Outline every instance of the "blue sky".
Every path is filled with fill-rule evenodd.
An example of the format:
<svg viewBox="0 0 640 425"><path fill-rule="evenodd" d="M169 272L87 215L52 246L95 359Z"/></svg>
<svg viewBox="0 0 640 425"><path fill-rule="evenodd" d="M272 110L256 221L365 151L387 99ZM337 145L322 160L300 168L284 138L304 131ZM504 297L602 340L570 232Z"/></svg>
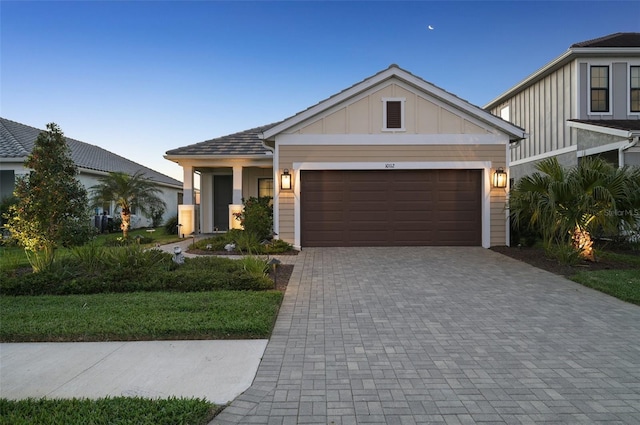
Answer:
<svg viewBox="0 0 640 425"><path fill-rule="evenodd" d="M75 1L71 2L0 1L0 116L42 129L49 121L58 123L67 136L102 147L171 176L182 180L182 169L162 157L167 150L284 119L394 64L480 107L566 51L571 44L617 32L640 32L640 1L534 1L463 1L336 1L330 2L294 1L228 2L219 1L167 2L148 1L126 2Z"/></svg>

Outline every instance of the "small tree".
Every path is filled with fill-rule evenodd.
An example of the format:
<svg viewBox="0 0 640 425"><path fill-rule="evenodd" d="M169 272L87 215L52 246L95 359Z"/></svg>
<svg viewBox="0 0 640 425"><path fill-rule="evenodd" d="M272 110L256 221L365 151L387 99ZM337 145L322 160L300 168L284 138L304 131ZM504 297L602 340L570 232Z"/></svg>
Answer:
<svg viewBox="0 0 640 425"><path fill-rule="evenodd" d="M40 271L50 266L54 261L56 248L66 241L70 241L69 235L76 235L79 228L87 229L89 225L89 216L87 192L83 185L75 177L79 173L72 159L63 133L55 123L49 123L46 131L41 132L35 142L34 147L24 164L30 170L29 174L17 180L14 192L18 202L10 207L8 222L5 226L22 247L23 246L34 272ZM91 233L82 231L83 241L73 238L76 243L81 243L87 240Z"/></svg>
<svg viewBox="0 0 640 425"><path fill-rule="evenodd" d="M130 228L132 209L136 208L140 213L147 214L153 210L166 209L166 204L160 197L161 189L152 181L144 176L142 172L138 171L132 176L122 172L112 172L108 175L100 179L100 183L91 187L93 200L93 204L97 206L114 201L120 209L120 213L122 221L121 226L124 240L128 238L128 233Z"/></svg>
<svg viewBox="0 0 640 425"><path fill-rule="evenodd" d="M595 261L592 238L594 231L601 230L612 233L617 233L622 229L637 230L640 209L640 170L628 168L616 168L600 158L583 158L578 166L565 170L554 156L535 165L538 172L520 179L510 194L509 206L514 226L538 231L542 234L545 249L549 250L554 246L570 246L584 259Z"/></svg>

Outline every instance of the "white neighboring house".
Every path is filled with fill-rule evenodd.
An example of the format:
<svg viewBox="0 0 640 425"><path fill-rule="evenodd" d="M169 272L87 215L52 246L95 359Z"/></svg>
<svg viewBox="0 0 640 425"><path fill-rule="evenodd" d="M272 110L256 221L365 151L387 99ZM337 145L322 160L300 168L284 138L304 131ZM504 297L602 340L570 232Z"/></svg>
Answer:
<svg viewBox="0 0 640 425"><path fill-rule="evenodd" d="M618 166L640 166L640 40L640 33L631 33L617 33L573 44L567 51L486 105L486 110L524 129L529 135L511 146L509 160L510 177L516 180L535 171L535 164L542 159L555 156L563 166L576 166L580 157L597 155Z"/></svg>
<svg viewBox="0 0 640 425"><path fill-rule="evenodd" d="M73 139L65 137L71 153L71 157L79 171L78 179L87 189L91 197L90 188L100 182L99 178L106 175L110 172L123 172L132 175L138 171L142 171L146 177L157 183L162 192L161 196L167 205L162 220L163 222L177 214L178 206L182 201L182 182L96 146ZM30 153L39 134L44 130L36 128L0 117L0 200L13 194L16 178L29 172L24 166L24 162ZM134 212L132 219L132 228L149 227L153 223L149 217L138 215ZM119 215L113 203L94 210L96 216L106 211L108 215Z"/></svg>

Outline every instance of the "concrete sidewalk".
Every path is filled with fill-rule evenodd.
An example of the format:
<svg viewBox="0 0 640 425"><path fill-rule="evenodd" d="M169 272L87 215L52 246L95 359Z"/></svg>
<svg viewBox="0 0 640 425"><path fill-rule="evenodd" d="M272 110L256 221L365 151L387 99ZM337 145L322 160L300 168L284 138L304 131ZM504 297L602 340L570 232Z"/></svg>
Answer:
<svg viewBox="0 0 640 425"><path fill-rule="evenodd" d="M121 342L47 343L0 343L0 397L9 399L42 398L100 398L108 396L138 396L150 398L166 398L171 396L204 398L218 404L225 404L235 398L251 385L268 340L224 340L220 341L167 341Z"/></svg>

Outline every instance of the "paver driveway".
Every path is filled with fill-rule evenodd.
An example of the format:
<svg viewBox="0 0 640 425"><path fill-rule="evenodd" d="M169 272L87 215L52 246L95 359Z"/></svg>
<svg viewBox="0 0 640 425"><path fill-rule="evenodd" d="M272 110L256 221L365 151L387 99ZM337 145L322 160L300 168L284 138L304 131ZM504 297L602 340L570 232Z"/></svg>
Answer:
<svg viewBox="0 0 640 425"><path fill-rule="evenodd" d="M274 332L251 388L238 398L212 423L319 424L510 423L640 423L640 307L634 306L483 248L341 248L305 249L299 256L288 259L296 264Z"/></svg>

